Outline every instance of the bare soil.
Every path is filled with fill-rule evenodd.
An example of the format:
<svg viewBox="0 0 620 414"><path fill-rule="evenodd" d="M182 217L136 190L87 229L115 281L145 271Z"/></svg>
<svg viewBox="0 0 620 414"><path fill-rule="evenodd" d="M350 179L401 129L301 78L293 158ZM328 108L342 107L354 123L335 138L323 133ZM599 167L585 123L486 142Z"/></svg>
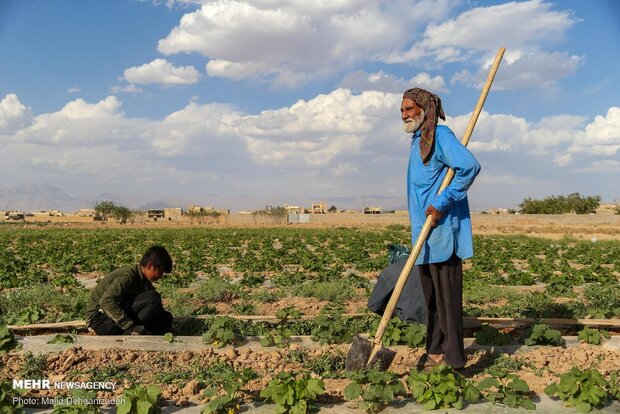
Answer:
<svg viewBox="0 0 620 414"><path fill-rule="evenodd" d="M308 370L308 366L298 361L301 354L306 362L330 356L343 358L350 345L329 345L316 349L300 349L294 344L288 349L265 348L259 351L248 349L239 350L228 347L221 350L206 349L201 351L153 352L119 349L110 349L94 351L75 347L62 352L50 353L45 356L45 367L40 375L53 381L110 381L117 384L115 391L98 391L98 398L111 398L119 395L134 382L158 385L163 391L163 396L169 403L182 406L192 403L206 403L203 391L207 386L209 369L216 363L226 362L238 370L250 368L259 373L259 378L248 383L244 388L246 401L258 399L258 394L278 372ZM528 383L532 391L540 395L546 386L573 367L583 369L596 368L608 379L611 372L620 370L620 353L598 346L583 344L571 348L549 347L533 347L506 357L521 362L522 368L515 372ZM499 355L489 350L469 350L467 354L468 360L464 375L478 381L487 376L484 369L493 365ZM411 349L398 346L398 353L390 369L404 380L423 353L423 349ZM28 368L25 355L0 355L0 377L4 380L20 377L20 373ZM343 391L350 381L342 378L325 379L326 391L321 402L344 402ZM63 395L61 390L30 390L24 397L56 396Z"/></svg>

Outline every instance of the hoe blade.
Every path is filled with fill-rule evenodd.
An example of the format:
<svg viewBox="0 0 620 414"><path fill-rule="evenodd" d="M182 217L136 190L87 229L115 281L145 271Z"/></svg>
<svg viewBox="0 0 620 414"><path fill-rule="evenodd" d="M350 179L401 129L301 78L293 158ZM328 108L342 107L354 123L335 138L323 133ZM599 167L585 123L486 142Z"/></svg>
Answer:
<svg viewBox="0 0 620 414"><path fill-rule="evenodd" d="M367 367L376 367L381 370L384 371L388 369L396 354L395 352L381 346L372 356L373 344L371 341L365 339L358 335L357 334L354 338L345 363L345 369L348 371L353 371Z"/></svg>

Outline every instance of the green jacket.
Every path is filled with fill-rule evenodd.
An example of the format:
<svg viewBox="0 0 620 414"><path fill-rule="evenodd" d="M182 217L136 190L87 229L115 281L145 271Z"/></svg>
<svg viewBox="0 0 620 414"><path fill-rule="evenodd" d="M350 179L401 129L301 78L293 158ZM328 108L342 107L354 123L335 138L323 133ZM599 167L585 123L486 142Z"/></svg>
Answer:
<svg viewBox="0 0 620 414"><path fill-rule="evenodd" d="M154 289L152 284L142 273L139 265L133 265L120 268L113 271L100 280L91 292L86 311L86 319L89 324L92 319L100 309L117 324L124 329L129 328L134 322L126 313L121 306L122 301L127 297L134 296L141 292Z"/></svg>

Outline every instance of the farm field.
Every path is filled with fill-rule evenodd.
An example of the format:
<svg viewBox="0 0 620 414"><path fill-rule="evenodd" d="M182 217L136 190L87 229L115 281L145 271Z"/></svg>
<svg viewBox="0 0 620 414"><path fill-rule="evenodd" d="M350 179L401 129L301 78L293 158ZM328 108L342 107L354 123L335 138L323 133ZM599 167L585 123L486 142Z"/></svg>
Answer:
<svg viewBox="0 0 620 414"><path fill-rule="evenodd" d="M355 333L370 334L379 317L366 312L366 301L378 273L388 265L388 245L409 243L410 235L407 226L396 223L379 226L304 227L136 227L105 226L79 228L0 226L0 324L15 325L82 320L89 291L99 277L119 266L135 263L148 246L159 243L167 247L175 262L175 270L158 284L166 307L178 318L176 327L180 336L202 336L206 349L187 351L88 350L76 347L40 355L16 352L0 355L0 380L9 380L19 373L25 378L56 378L89 381L113 379L124 385L116 393L135 384L153 384L161 390L163 398L175 404L207 403L213 399L203 395L204 389L221 386L221 376L236 377L242 388L234 396L241 403L261 399L259 395L281 371L311 372L324 380L324 388L317 398L322 402L345 401L345 389L353 382L343 371L348 344ZM479 234L475 236L476 257L464 263L464 309L468 317L603 319L620 319L620 241L614 239L615 222L598 224L600 232L612 237L585 238L570 230L571 238L557 236L563 233L553 230L548 238L502 234L514 224L504 223L495 233L478 220ZM572 346L519 346L532 333L520 326L490 332L485 339L497 342L503 333L511 352L493 352L493 347L470 346L465 377L473 381L500 374L515 374L526 381L532 391L540 395L544 388L574 367L584 370L595 367L607 383L616 385L620 366L620 350L572 339ZM423 326L405 326L394 321L387 337L400 351L390 370L397 379L405 380L423 352ZM259 335L266 346L238 350L226 342ZM275 314L281 323L215 317L219 315L244 315L249 318ZM307 348L291 343L291 337L300 335L311 337L317 346ZM538 223L527 222L524 233L538 234ZM576 336L579 329L562 328L562 334ZM469 345L480 331L468 331ZM585 226L569 223L574 230ZM552 334L538 338L551 340ZM611 333L617 339L617 326ZM342 314L359 314L349 318Z"/></svg>

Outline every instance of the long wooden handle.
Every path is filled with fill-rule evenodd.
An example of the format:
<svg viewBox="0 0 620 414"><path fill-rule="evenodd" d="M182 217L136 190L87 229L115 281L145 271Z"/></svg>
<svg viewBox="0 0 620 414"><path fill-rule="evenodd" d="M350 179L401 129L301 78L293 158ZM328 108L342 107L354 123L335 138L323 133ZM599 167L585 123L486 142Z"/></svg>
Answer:
<svg viewBox="0 0 620 414"><path fill-rule="evenodd" d="M398 279L392 294L384 312L373 341L375 347L380 346L386 327L393 315L396 306L406 282L431 228L432 220L431 216L427 216L421 231L406 263ZM482 109L506 48L501 47L498 51L474 111L471 117L462 140L462 145L467 146L474 128ZM440 187L439 194L449 185L454 175L454 171L449 169Z"/></svg>

